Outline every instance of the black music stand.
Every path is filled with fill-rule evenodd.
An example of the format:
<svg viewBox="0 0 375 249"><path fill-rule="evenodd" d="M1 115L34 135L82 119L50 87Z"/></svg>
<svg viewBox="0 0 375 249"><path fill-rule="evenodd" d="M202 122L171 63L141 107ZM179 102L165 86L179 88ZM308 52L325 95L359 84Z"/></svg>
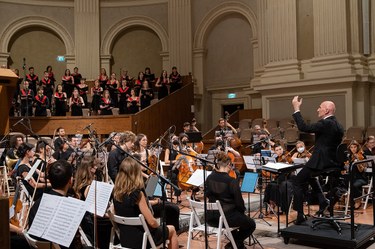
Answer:
<svg viewBox="0 0 375 249"><path fill-rule="evenodd" d="M254 193L257 185L258 177L258 173L254 172L245 172L241 187L241 192L249 194L248 195L248 216L250 219L250 193ZM263 247L257 239L252 235L250 235L249 240L249 246L257 244L263 249ZM254 242L252 245L251 240L251 238Z"/></svg>
<svg viewBox="0 0 375 249"><path fill-rule="evenodd" d="M203 138L202 137L202 133L200 132L186 132L186 134L188 137L190 143L196 143L201 142Z"/></svg>
<svg viewBox="0 0 375 249"><path fill-rule="evenodd" d="M257 185L259 189L260 202L259 206L259 210L254 214L252 218L254 218L259 212L258 219L262 219L264 222L270 226L273 226L263 218L265 217L265 216L263 212L263 200L262 196L263 192L263 180L261 176L258 182L257 180ZM254 158L254 163L256 164L257 172L256 174L261 174L262 166L262 158Z"/></svg>

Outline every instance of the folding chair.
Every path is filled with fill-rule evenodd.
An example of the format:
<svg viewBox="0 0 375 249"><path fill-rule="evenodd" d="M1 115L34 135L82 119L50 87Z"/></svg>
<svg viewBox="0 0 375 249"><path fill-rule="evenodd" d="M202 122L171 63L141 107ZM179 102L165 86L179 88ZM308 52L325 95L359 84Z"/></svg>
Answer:
<svg viewBox="0 0 375 249"><path fill-rule="evenodd" d="M217 249L221 249L221 236L224 235L229 239L234 249L237 249L234 239L232 235L231 231L236 229L236 227L231 228L228 224L221 206L219 201L216 201L216 203L207 203L207 210L216 210L220 212L219 224L217 228L213 227L207 226L207 231L208 235L217 235ZM205 224L202 224L200 221L197 210L204 210L204 203L195 201L189 199L191 210L188 235L187 249L190 249L191 245L191 241L193 236L193 232L200 232L205 233ZM196 226L193 225L196 224Z"/></svg>
<svg viewBox="0 0 375 249"><path fill-rule="evenodd" d="M36 248L43 249L43 248L48 249L60 249L60 246L57 244L52 242L46 241L39 241L31 237L27 232L28 231L24 231L23 233L28 243L32 248Z"/></svg>
<svg viewBox="0 0 375 249"><path fill-rule="evenodd" d="M9 184L8 171L6 166L0 166L0 174L1 186L0 188L3 190L4 194L7 193L7 196L10 197L10 188Z"/></svg>
<svg viewBox="0 0 375 249"><path fill-rule="evenodd" d="M28 222L24 220L28 210L32 205L31 201L31 197L28 191L24 185L22 181L23 180L18 179L17 182L17 184L19 184L20 197L18 198L21 200L22 206L21 212L19 213L20 217L18 219L20 223L21 226L26 223Z"/></svg>
<svg viewBox="0 0 375 249"><path fill-rule="evenodd" d="M110 218L113 226L111 232L110 242L109 249L126 249L126 247L122 247L120 243L116 245L114 243L116 234L119 239L120 237L120 233L117 224L127 225L130 226L142 226L144 230L142 242L142 249L146 249L147 245L147 242L149 242L151 246L152 249L162 248L163 244L156 246L143 215L141 214L137 217L123 217L110 213ZM167 239L166 244L167 246L169 242Z"/></svg>

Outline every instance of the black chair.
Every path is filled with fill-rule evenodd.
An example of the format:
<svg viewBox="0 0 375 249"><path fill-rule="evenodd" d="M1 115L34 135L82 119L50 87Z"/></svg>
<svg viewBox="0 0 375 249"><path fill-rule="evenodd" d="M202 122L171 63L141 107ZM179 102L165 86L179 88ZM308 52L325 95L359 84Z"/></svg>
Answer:
<svg viewBox="0 0 375 249"><path fill-rule="evenodd" d="M319 213L314 216L315 219L312 222L312 228L315 229L322 224L328 224L332 226L340 235L342 230L341 224L342 225L347 223L339 223L342 221L349 219L351 215L345 215L335 216L334 213L333 208L335 204L347 190L343 185L343 179L341 173L344 167L344 162L348 160L348 156L349 157L346 144L340 144L336 151L336 155L339 165L335 167L324 169L321 174L323 176L328 176L329 178L328 184L329 190L326 196L330 203L328 208L329 212L329 216L325 216L323 213ZM343 167L337 167L341 165Z"/></svg>

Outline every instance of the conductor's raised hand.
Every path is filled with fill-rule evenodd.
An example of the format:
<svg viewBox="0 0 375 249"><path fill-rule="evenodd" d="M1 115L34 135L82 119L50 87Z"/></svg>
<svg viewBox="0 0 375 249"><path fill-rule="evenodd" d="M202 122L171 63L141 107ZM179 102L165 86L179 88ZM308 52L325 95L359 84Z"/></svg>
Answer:
<svg viewBox="0 0 375 249"><path fill-rule="evenodd" d="M300 107L302 104L302 98L299 98L299 96L295 96L292 101L292 106L293 104L294 111L300 111Z"/></svg>

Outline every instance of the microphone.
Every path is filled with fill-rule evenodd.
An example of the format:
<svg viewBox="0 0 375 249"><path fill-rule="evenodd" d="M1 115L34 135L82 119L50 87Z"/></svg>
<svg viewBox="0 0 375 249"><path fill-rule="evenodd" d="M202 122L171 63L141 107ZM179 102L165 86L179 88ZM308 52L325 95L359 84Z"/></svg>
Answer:
<svg viewBox="0 0 375 249"><path fill-rule="evenodd" d="M12 128L13 127L17 125L23 121L25 119L23 118L19 120L14 124L13 124Z"/></svg>
<svg viewBox="0 0 375 249"><path fill-rule="evenodd" d="M91 123L89 124L82 129L83 132L85 129L88 129L95 123Z"/></svg>
<svg viewBox="0 0 375 249"><path fill-rule="evenodd" d="M26 68L26 58L23 58L23 70L27 69Z"/></svg>
<svg viewBox="0 0 375 249"><path fill-rule="evenodd" d="M98 145L98 148L102 147L104 145L112 142L112 138L116 136L117 134L118 133L114 133L113 135L109 137L103 142Z"/></svg>

